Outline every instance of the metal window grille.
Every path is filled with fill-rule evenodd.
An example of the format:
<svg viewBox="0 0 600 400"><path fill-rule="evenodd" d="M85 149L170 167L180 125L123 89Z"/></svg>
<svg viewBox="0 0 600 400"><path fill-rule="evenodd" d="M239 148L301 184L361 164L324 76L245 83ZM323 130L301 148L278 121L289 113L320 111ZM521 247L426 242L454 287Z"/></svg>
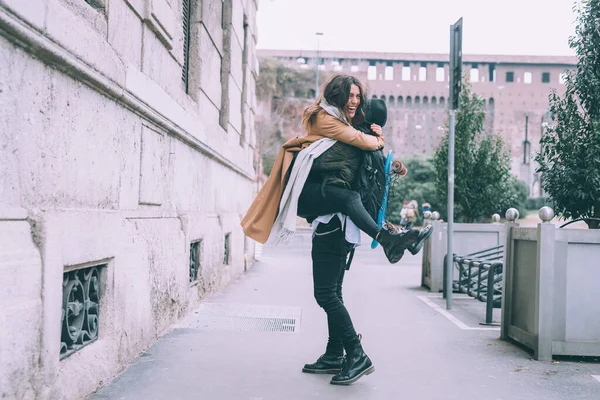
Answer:
<svg viewBox="0 0 600 400"><path fill-rule="evenodd" d="M98 338L100 290L100 270L107 265L98 265L96 266L65 272L63 276L63 298L61 324L60 360L65 358L89 344L93 342Z"/></svg>
<svg viewBox="0 0 600 400"><path fill-rule="evenodd" d="M86 3L92 7L96 9L100 9L101 10L105 8L105 4L104 6L105 1L103 0L85 0Z"/></svg>
<svg viewBox="0 0 600 400"><path fill-rule="evenodd" d="M229 233L225 235L224 242L224 253L223 264L228 265L229 265L230 261L230 233Z"/></svg>
<svg viewBox="0 0 600 400"><path fill-rule="evenodd" d="M202 245L202 241L197 241L190 244L190 251L189 274L189 282L194 282L198 280L199 272L201 268L201 259Z"/></svg>
<svg viewBox="0 0 600 400"><path fill-rule="evenodd" d="M183 50L184 52L183 56L182 79L186 93L189 93L189 63L190 33L190 2L193 0L183 0L183 31L184 43Z"/></svg>
<svg viewBox="0 0 600 400"><path fill-rule="evenodd" d="M230 4L230 0L222 0L221 5L222 10L221 15L222 16L221 23L221 29L224 30L227 28L227 24L226 7Z"/></svg>

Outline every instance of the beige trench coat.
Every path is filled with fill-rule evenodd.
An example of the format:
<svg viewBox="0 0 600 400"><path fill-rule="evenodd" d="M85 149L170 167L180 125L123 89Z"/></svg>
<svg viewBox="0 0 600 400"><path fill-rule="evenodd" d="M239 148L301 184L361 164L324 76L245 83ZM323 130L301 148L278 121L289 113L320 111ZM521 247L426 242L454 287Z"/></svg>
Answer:
<svg viewBox="0 0 600 400"><path fill-rule="evenodd" d="M314 142L324 137L328 137L357 147L363 150L376 150L383 146L383 138L365 134L343 123L322 109L317 116L312 127L306 136L294 138L283 144L274 163L271 173L266 182L257 195L247 212L241 223L244 232L247 236L260 243L265 243L269 237L272 228L278 213L279 205L286 183L290 166L295 152L299 152Z"/></svg>

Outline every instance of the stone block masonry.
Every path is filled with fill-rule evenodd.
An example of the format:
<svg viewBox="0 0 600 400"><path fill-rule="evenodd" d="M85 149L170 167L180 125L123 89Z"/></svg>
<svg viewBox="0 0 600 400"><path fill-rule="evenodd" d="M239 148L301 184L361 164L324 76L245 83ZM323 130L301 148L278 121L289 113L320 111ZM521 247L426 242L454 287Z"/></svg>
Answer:
<svg viewBox="0 0 600 400"><path fill-rule="evenodd" d="M240 79L244 64L240 52L248 55L247 65L256 66L256 2L189 0L189 29L184 29L184 0L32 0L0 0L0 259L0 397L15 399L82 399L113 377L213 291L219 290L253 264L253 242L244 237L239 223L257 189L254 142L239 139L256 137L251 123L241 127L243 109L249 120L255 113L255 78ZM222 7L228 6L234 13L228 29L234 33L236 48L223 49ZM222 107L228 107L228 130L220 125ZM181 74L187 62L190 77L186 86ZM230 66L222 78L222 60L227 59ZM251 33L243 42L238 38L248 27ZM189 43L189 51L184 52L184 42Z"/></svg>

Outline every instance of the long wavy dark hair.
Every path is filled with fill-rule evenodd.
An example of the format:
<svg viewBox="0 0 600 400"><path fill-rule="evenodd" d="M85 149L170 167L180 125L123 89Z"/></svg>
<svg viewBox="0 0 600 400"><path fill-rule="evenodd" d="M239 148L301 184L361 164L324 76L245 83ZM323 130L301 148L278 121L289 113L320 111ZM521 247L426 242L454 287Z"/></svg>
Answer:
<svg viewBox="0 0 600 400"><path fill-rule="evenodd" d="M350 96L351 85L355 85L359 88L360 94L360 103L357 108L356 113L353 119L352 124L356 126L364 122L365 116L364 108L366 101L366 92L360 81L356 77L348 75L337 75L332 77L325 87L324 93L317 98L315 102L304 111L302 119L302 124L305 130L308 132L313 123L316 116L320 110L320 104L323 98L331 105L337 107L342 115Z"/></svg>

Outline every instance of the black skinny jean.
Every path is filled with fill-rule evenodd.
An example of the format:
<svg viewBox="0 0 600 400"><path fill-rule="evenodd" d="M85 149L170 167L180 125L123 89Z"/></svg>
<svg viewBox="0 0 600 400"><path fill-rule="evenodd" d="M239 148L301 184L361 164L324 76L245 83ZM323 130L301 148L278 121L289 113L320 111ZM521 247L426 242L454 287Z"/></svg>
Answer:
<svg viewBox="0 0 600 400"><path fill-rule="evenodd" d="M312 249L314 296L319 306L323 308L327 315L329 337L326 352L331 355L343 355L344 348L347 352L361 345L349 314L343 302L342 293L342 287L346 266L347 256L353 246L345 240L345 234L340 221L336 216L327 224L319 224L312 241Z"/></svg>
<svg viewBox="0 0 600 400"><path fill-rule="evenodd" d="M374 239L380 229L376 223L368 213L365 208L358 192L329 185L322 187L321 183L307 181L302 191L298 201L298 216L305 218L320 216L339 212L350 217L353 223L361 230Z"/></svg>

